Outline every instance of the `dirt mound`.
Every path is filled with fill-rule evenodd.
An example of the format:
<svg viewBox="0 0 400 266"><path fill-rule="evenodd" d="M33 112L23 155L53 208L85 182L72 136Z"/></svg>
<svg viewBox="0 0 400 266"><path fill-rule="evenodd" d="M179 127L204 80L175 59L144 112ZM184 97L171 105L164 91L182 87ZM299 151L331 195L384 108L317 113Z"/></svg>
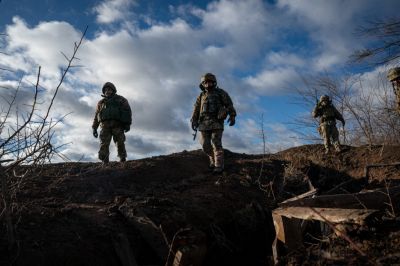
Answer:
<svg viewBox="0 0 400 266"><path fill-rule="evenodd" d="M283 200L308 191L311 187L318 188L321 194L334 194L338 191L357 192L363 189L381 185L383 180L394 182L400 178L398 166L370 167L368 180L364 176L366 166L400 162L399 147L347 147L341 154L325 156L321 145L312 145L293 148L273 155L246 155L225 151L226 169L222 175L215 175L209 170L206 156L199 150L118 163L113 162L104 167L99 163L65 163L48 165L35 169L27 175L11 180L13 220L17 242L13 248L9 248L4 222L1 228L3 233L0 240L0 265L164 265L167 260L170 265L178 250L191 254L192 264L205 265L264 265L271 261L272 251L271 246L275 236L271 212ZM21 173L27 169L20 169Z"/></svg>

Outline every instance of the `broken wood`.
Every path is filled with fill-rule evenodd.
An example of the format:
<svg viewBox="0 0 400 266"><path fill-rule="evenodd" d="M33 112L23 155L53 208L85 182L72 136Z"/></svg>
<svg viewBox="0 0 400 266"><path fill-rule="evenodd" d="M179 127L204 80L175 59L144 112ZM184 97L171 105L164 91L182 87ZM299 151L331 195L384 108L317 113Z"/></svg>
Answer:
<svg viewBox="0 0 400 266"><path fill-rule="evenodd" d="M313 188L313 189L300 195L293 197L282 202L283 203L285 203L298 200L300 199L309 197L315 195L317 193L317 189Z"/></svg>
<svg viewBox="0 0 400 266"><path fill-rule="evenodd" d="M380 189L376 190L350 194L325 195L312 198L307 198L301 199L294 201L288 201L277 204L281 207L303 207L326 208L358 209L367 209L380 210L386 208L390 197L392 202L396 202L397 206L393 206L396 210L400 201L400 186L387 189Z"/></svg>
<svg viewBox="0 0 400 266"><path fill-rule="evenodd" d="M274 210L272 214L276 233L276 238L272 246L274 261L278 264L280 253L279 247L283 245L290 250L297 250L303 246L303 238L308 223L312 221L320 221L330 226L336 234L343 236L352 246L354 245L345 233L335 230L337 224L354 224L363 225L368 216L388 208L389 203L395 202L397 206L390 205L393 210L397 208L400 198L400 186L397 187L387 188L351 194L343 194L319 196L312 198L305 198L315 194L313 190L285 201L279 204L280 207ZM357 246L352 247L359 252L362 256L367 256Z"/></svg>
<svg viewBox="0 0 400 266"><path fill-rule="evenodd" d="M326 220L332 223L352 223L362 225L367 217L376 212L378 210L364 209L352 209L330 208L319 208L315 207L311 208L312 207L288 207L275 209L273 212L273 216L281 216L289 218L295 218L303 220L317 220L325 222ZM325 219L321 218L322 215Z"/></svg>

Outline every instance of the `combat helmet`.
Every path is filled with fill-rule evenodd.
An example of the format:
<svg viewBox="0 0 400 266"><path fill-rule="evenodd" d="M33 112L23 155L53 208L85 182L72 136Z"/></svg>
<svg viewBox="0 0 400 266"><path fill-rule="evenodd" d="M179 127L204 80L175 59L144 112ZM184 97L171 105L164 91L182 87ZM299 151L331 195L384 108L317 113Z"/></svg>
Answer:
<svg viewBox="0 0 400 266"><path fill-rule="evenodd" d="M320 98L319 102L327 101L328 103L330 100L330 99L328 95L322 95Z"/></svg>
<svg viewBox="0 0 400 266"><path fill-rule="evenodd" d="M400 78L400 67L396 67L391 69L388 71L387 77L391 82L399 78Z"/></svg>
<svg viewBox="0 0 400 266"><path fill-rule="evenodd" d="M208 81L212 81L212 83L213 81L215 88L217 84L217 80L215 75L211 73L207 73L205 74L201 77L201 81L199 85L200 89L203 90L204 90L203 82Z"/></svg>
<svg viewBox="0 0 400 266"><path fill-rule="evenodd" d="M201 83L203 83L205 81L212 81L216 83L217 83L217 80L215 75L211 73L208 73L204 74L201 78Z"/></svg>
<svg viewBox="0 0 400 266"><path fill-rule="evenodd" d="M115 94L117 90L116 89L115 85L114 84L110 82L107 82L103 85L102 90L103 94L105 94L105 88L109 87L110 88L113 90L113 94Z"/></svg>

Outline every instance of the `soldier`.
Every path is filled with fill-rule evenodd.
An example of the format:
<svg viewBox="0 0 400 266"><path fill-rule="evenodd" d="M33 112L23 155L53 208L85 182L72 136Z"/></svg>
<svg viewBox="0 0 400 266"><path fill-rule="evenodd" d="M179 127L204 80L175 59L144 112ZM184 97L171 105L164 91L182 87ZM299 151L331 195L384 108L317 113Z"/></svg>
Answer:
<svg viewBox="0 0 400 266"><path fill-rule="evenodd" d="M313 118L320 117L320 124L318 130L320 134L324 139L325 153L329 153L331 145L333 144L337 153L341 151L340 144L338 139L339 135L336 125L336 119L342 122L343 126L346 125L342 115L339 112L333 105L331 101L327 95L320 96L320 100L315 107L312 113Z"/></svg>
<svg viewBox="0 0 400 266"><path fill-rule="evenodd" d="M391 69L390 69L387 76L390 81L392 84L394 93L395 93L397 105L397 110L400 114L400 67L396 67Z"/></svg>
<svg viewBox="0 0 400 266"><path fill-rule="evenodd" d="M103 96L104 98L98 102L92 126L93 131L93 135L96 139L98 136L97 130L100 124L101 127L100 136L100 149L98 155L99 159L105 164L109 162L109 147L112 137L117 146L118 156L120 158L120 162L125 162L127 155L124 142L125 142L125 136L124 132L129 132L132 119L132 113L128 101L123 97L116 94L116 88L112 82L106 82L102 88Z"/></svg>
<svg viewBox="0 0 400 266"><path fill-rule="evenodd" d="M199 86L202 91L196 100L191 120L191 125L193 130L202 132L200 141L203 151L208 155L210 163L209 166L215 173L221 173L224 168L224 157L222 143L222 136L224 128L224 121L229 113L229 126L233 126L235 123L236 112L231 99L227 92L218 87L216 76L210 73L206 73L201 79L201 82Z"/></svg>

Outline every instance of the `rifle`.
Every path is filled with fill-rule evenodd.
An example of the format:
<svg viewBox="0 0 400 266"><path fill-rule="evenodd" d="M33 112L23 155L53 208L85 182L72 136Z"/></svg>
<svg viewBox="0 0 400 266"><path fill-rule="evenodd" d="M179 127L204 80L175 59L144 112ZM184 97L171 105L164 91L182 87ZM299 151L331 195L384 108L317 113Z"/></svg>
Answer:
<svg viewBox="0 0 400 266"><path fill-rule="evenodd" d="M195 132L192 134L193 138L193 142L196 138L198 130L197 129L193 131Z"/></svg>

